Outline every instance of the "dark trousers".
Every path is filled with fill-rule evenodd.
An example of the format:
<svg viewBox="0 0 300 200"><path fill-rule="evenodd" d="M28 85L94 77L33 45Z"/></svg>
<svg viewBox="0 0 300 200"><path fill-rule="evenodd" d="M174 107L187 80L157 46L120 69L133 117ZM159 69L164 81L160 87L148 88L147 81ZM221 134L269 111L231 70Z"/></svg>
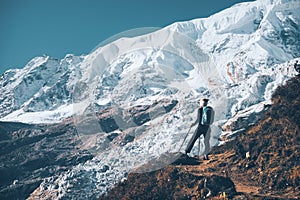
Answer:
<svg viewBox="0 0 300 200"><path fill-rule="evenodd" d="M208 154L207 149L209 149L209 134L207 134L209 131L209 125L203 125L199 124L190 141L188 144L188 145L185 151L187 152L185 153L190 153L197 139L203 134L205 139L205 154Z"/></svg>

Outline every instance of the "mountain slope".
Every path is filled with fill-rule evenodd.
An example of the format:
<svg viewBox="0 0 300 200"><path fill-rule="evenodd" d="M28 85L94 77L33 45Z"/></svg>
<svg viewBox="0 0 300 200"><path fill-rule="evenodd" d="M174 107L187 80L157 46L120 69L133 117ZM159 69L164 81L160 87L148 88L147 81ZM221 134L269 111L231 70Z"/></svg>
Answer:
<svg viewBox="0 0 300 200"><path fill-rule="evenodd" d="M104 195L99 199L133 199L138 197L140 199L158 199L163 196L166 199L201 199L207 197L214 199L220 199L219 194L225 192L230 199L298 199L300 194L299 191L300 172L298 155L300 150L299 123L299 117L300 99L298 95L300 91L300 78L299 76L290 80L283 86L278 88L273 95L273 105L263 115L256 125L250 126L235 140L225 145L214 148L210 156L210 161L204 161L183 157L173 164L157 171L146 173L136 173L129 174L127 180L119 184L106 195ZM291 110L295 111L295 114L290 114Z"/></svg>

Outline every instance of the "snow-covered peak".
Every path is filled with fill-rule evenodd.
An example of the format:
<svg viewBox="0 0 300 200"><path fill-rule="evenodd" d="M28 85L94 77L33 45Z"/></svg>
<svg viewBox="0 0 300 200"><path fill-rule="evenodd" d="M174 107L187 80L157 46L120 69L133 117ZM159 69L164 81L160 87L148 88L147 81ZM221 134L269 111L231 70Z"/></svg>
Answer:
<svg viewBox="0 0 300 200"><path fill-rule="evenodd" d="M67 56L64 59L60 60L46 56L33 58L23 69L14 70L10 70L4 73L1 77L1 86L0 90L2 95L0 99L0 106L1 112L0 117L3 117L9 114L13 114L6 120L17 121L32 122L34 123L35 119L34 117L22 116L27 113L31 116L34 116L37 111L36 116L41 116L41 111L52 111L62 106L66 106L72 102L71 95L72 87L74 83L72 85L72 77L77 77L76 72L78 71L75 67L79 65L83 58L82 56ZM57 118L59 112L55 111L56 115L51 116L47 121L57 122L61 120L61 118ZM36 123L40 123L41 121L37 119Z"/></svg>
<svg viewBox="0 0 300 200"><path fill-rule="evenodd" d="M64 59L60 60L45 56L33 58L22 70L11 70L2 75L1 80L3 95L0 101L1 117L5 120L24 121L15 116L21 116L26 119L26 113L31 112L31 117L34 112L55 111L56 115L47 115L48 121L59 122L64 117L54 118L60 115L55 110L62 107L67 107L72 104L72 94L82 89L79 100L90 95L101 81L105 81L111 87L117 86L127 74L140 71L141 66L148 66L163 65L180 74L181 78L185 76L184 81L198 95L204 95L198 91L203 92L211 80L218 81L217 86L236 84L240 84L258 72L262 73L266 69L300 56L299 1L293 0L260 0L258 1L241 3L220 12L207 18L197 19L185 22L178 22L152 33L131 38L121 38L98 48L86 56L75 56L71 54L66 55ZM109 89L100 88L95 95L104 99L108 97L101 95L105 91L109 93ZM227 116L234 115L235 112L224 114ZM63 117L71 116L73 111ZM15 111L14 115L6 116ZM139 78L149 78L144 75ZM30 122L35 121L33 117ZM35 122L40 123L42 119Z"/></svg>

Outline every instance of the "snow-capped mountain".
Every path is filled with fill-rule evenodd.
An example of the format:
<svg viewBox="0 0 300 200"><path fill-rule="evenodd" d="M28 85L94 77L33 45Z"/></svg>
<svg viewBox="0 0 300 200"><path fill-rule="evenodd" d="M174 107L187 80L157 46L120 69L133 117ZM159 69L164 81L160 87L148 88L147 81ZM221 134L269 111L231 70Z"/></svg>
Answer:
<svg viewBox="0 0 300 200"><path fill-rule="evenodd" d="M33 59L22 69L8 70L1 76L0 81L1 86L0 91L1 91L0 108L1 112L0 117L4 117L11 114L7 119L9 121L18 121L32 123L38 123L50 121L55 122L60 121L64 117L68 117L69 115L65 116L64 107L66 107L72 103L71 92L73 90L75 79L80 71L77 69L84 58L84 56L79 56L67 55L64 59L60 60L52 58L48 56L37 57ZM41 120L37 120L39 115L45 117Z"/></svg>
<svg viewBox="0 0 300 200"><path fill-rule="evenodd" d="M238 111L263 100L264 91L260 91L259 98L253 99L253 95L249 95L248 89L253 89L243 84L248 80L255 77L278 64L283 63L300 56L299 1L294 0L284 1L261 0L261 1L241 3L205 19L196 19L191 21L175 23L156 32L133 38L123 38L97 49L88 56L79 56L67 55L64 59L59 60L46 56L34 58L22 70L9 70L1 76L1 82L0 117L6 121L20 121L33 123L61 121L65 117L72 115L70 108L75 87L79 82L85 85L87 81L93 82L102 75L106 76L107 83L112 87L119 83L115 79L126 77L130 70L145 65L150 69L152 65L163 65L181 74L188 72L183 78L196 92L207 84L208 77L203 77L204 70L216 70L218 85L238 84L236 92L244 90L244 94L227 94L227 98L233 99L229 103L235 107L227 115L232 116ZM100 74L99 68L106 70L106 74ZM270 80L262 80L257 82L274 82ZM106 97L99 94L95 94L103 99ZM93 73L93 79L86 79ZM35 113L39 113L37 120ZM107 75L112 73L114 77ZM256 81L251 79L251 83Z"/></svg>
<svg viewBox="0 0 300 200"><path fill-rule="evenodd" d="M67 55L64 59L58 60L46 56L34 58L22 70L7 70L0 79L0 113L1 121L15 121L29 123L49 123L66 122L71 116L82 142L81 148L88 149L96 155L94 159L76 166L55 179L46 180L41 184L48 187L40 187L41 191L49 189L48 185L57 185L60 192L57 197L80 198L82 193L92 197L98 192L104 192L128 173L149 160L169 152L176 152L194 118L199 98L208 97L217 114L212 129L211 145L216 145L218 136L229 134L244 127L236 127L235 123L239 118L246 119L246 124L253 123L256 114L264 109L264 105L270 104L271 95L277 86L296 74L292 67L295 58L300 57L300 0L259 0L238 4L208 18L176 23L151 33L131 38L124 37L97 48L86 56ZM111 143L106 138L115 134L116 139L120 136L132 136L132 140L124 144L115 141ZM109 129L104 128L98 120L103 118L108 119ZM132 121L131 116L138 118Z"/></svg>

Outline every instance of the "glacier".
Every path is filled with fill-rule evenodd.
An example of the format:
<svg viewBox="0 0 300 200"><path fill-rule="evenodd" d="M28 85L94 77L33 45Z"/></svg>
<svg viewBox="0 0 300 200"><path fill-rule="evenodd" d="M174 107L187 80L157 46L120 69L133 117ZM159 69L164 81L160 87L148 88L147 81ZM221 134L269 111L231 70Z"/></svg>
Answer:
<svg viewBox="0 0 300 200"><path fill-rule="evenodd" d="M216 120L212 127L211 146L224 143L219 141L219 137L228 137L241 131L244 127L236 127L235 123L239 118L248 119L244 125L254 123L255 115L265 109L265 105L271 104L272 92L288 79L296 75L292 65L300 56L300 0L259 0L258 1L241 3L209 17L185 22L178 22L150 33L133 37L122 37L99 46L88 55L77 56L69 54L61 60L45 56L37 57L31 60L23 69L6 71L0 78L1 91L0 104L0 121L10 121L39 124L60 123L70 119L74 121L78 136L82 141L82 148L88 149L95 157L91 160L75 166L67 172L59 175L55 178L45 179L34 195L47 192L55 198L76 199L94 198L107 191L132 171L141 172L139 167L157 157L179 151L180 144L195 116L198 100L202 97L208 97L216 112ZM129 111L138 109L140 107L152 108L148 113L149 121L141 123L130 120ZM104 112L112 115L117 126L115 130L105 131L99 124L99 112ZM112 143L104 138L113 133L120 135L131 136L135 139L123 145ZM171 110L164 109L173 100L178 101ZM163 166L155 166L144 170L154 170ZM169 163L177 158L170 156ZM194 148L193 154L197 154L198 149ZM53 190L54 185L59 185Z"/></svg>

